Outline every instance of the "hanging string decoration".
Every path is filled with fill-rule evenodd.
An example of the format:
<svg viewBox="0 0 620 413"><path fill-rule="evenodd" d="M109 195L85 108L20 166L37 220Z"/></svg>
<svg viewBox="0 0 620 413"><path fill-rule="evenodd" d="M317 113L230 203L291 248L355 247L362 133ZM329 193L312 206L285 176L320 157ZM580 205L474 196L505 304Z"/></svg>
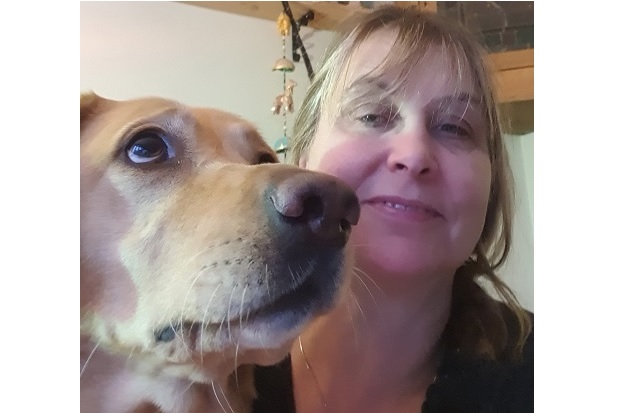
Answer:
<svg viewBox="0 0 620 413"><path fill-rule="evenodd" d="M287 122L287 113L291 113L294 111L293 98L293 90L297 83L292 79L287 79L287 74L295 70L295 64L286 58L286 37L290 34L291 24L289 18L283 11L277 19L277 27L281 36L282 46L282 57L277 59L271 71L276 71L281 73L283 78L282 83L282 93L278 95L275 99L271 109L272 113L276 115L282 114L283 118L283 134L274 144L276 153L282 153L285 161L288 147Z"/></svg>

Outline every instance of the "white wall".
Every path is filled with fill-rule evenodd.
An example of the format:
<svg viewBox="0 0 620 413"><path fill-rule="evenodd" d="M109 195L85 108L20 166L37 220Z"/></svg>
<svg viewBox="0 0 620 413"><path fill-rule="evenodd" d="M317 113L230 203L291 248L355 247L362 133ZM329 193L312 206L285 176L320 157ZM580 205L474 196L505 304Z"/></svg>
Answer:
<svg viewBox="0 0 620 413"><path fill-rule="evenodd" d="M80 91L92 90L104 97L122 99L153 95L175 99L191 105L211 106L234 112L255 123L268 142L272 143L282 136L283 116L271 114L270 109L274 98L282 92L282 73L272 70L274 62L282 56L282 43L276 24L277 15L270 21L235 15L173 2L80 2ZM315 69L332 33L302 27L301 32L305 47ZM308 75L302 59L293 73L286 75L299 83L294 93L294 104L299 104L308 86ZM287 128L290 137L295 113L287 115ZM291 40L287 35L287 56L290 60Z"/></svg>
<svg viewBox="0 0 620 413"><path fill-rule="evenodd" d="M515 180L515 213L512 250L504 266L500 270L500 275L508 284L524 307L533 311L534 307L534 204L533 194L534 133L517 136L506 136L506 140L509 157Z"/></svg>
<svg viewBox="0 0 620 413"><path fill-rule="evenodd" d="M107 98L122 99L150 95L169 97L191 105L212 106L235 112L255 123L268 142L272 143L282 136L282 116L273 115L270 110L273 99L282 91L282 75L272 71L273 62L282 55L281 38L276 27L276 16L270 21L229 14L172 2L80 2L80 90L93 90ZM533 134L508 137L510 158L515 172L517 199L513 251L501 273L526 308L533 310ZM330 32L312 30L304 26L301 31L305 46L315 68L331 36ZM308 85L308 78L304 63L300 61L291 77L299 83L294 94L295 103L299 104ZM286 118L290 136L295 112ZM288 50L290 46L290 35L287 40Z"/></svg>

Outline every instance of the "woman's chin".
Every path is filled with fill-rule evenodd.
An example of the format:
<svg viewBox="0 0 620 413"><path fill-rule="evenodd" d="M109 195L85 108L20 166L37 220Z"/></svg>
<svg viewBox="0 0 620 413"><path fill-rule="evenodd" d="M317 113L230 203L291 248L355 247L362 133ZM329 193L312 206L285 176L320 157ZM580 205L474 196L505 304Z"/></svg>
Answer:
<svg viewBox="0 0 620 413"><path fill-rule="evenodd" d="M416 236L412 234L382 234L380 230L372 231L368 228L354 228L351 241L354 247L355 265L356 269L367 273L374 279L402 279L421 280L429 277L434 278L443 276L447 274L451 277L459 266L466 260L468 253L464 251L453 251L451 240L441 234L434 233Z"/></svg>
<svg viewBox="0 0 620 413"><path fill-rule="evenodd" d="M449 263L447 259L438 260L438 254L420 253L420 248L406 247L402 244L386 248L373 248L357 247L355 254L355 267L358 272L363 271L376 282L383 280L388 281L422 281L426 279L431 279L435 280L439 277L452 277L458 265Z"/></svg>

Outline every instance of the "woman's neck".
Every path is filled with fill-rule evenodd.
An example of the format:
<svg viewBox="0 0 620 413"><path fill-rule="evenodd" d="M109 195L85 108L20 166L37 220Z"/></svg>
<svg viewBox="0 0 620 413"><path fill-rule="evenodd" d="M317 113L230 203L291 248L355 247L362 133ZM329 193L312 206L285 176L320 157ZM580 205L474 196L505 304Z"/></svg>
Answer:
<svg viewBox="0 0 620 413"><path fill-rule="evenodd" d="M386 401L414 395L422 398L429 384L433 381L441 351L441 337L450 314L451 288L451 277L429 277L414 282L373 277L357 272L342 302L332 312L320 318L305 331L292 349L294 379L304 381L303 387L314 386L320 399L325 399L326 403L346 403L342 392L351 391L359 398L361 394L372 398L385 396ZM327 411L346 411L344 405Z"/></svg>

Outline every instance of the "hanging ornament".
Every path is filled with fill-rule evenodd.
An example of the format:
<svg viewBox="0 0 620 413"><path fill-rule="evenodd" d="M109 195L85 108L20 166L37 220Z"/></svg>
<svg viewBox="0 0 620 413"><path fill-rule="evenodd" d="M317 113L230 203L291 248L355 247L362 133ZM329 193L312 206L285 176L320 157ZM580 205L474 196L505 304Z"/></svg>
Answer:
<svg viewBox="0 0 620 413"><path fill-rule="evenodd" d="M286 154L286 151L288 147L288 140L286 137L282 137L275 141L274 145L274 149L276 153L282 153Z"/></svg>
<svg viewBox="0 0 620 413"><path fill-rule="evenodd" d="M272 69L273 70L275 71L290 72L294 71L295 68L294 63L284 57L279 59L275 62L275 63Z"/></svg>
<svg viewBox="0 0 620 413"><path fill-rule="evenodd" d="M277 20L277 27L282 39L282 57L276 60L271 71L277 71L282 73L283 79L283 91L275 99L271 108L272 114L279 115L281 112L283 116L283 136L275 141L274 148L277 153L283 153L286 161L286 154L288 147L287 124L287 113L293 112L294 108L293 103L293 90L297 83L291 79L287 79L287 73L292 73L295 69L295 64L286 58L286 38L290 32L291 24L289 19L285 13L281 12Z"/></svg>
<svg viewBox="0 0 620 413"><path fill-rule="evenodd" d="M291 26L290 22L288 18L284 12L281 12L278 17L277 21L277 25L278 31L279 31L281 36L288 36Z"/></svg>
<svg viewBox="0 0 620 413"><path fill-rule="evenodd" d="M273 105L271 109L274 114L280 114L281 109L285 118L287 112L293 112L293 88L298 85L294 80L290 79L286 79L284 83L284 92L276 97Z"/></svg>

